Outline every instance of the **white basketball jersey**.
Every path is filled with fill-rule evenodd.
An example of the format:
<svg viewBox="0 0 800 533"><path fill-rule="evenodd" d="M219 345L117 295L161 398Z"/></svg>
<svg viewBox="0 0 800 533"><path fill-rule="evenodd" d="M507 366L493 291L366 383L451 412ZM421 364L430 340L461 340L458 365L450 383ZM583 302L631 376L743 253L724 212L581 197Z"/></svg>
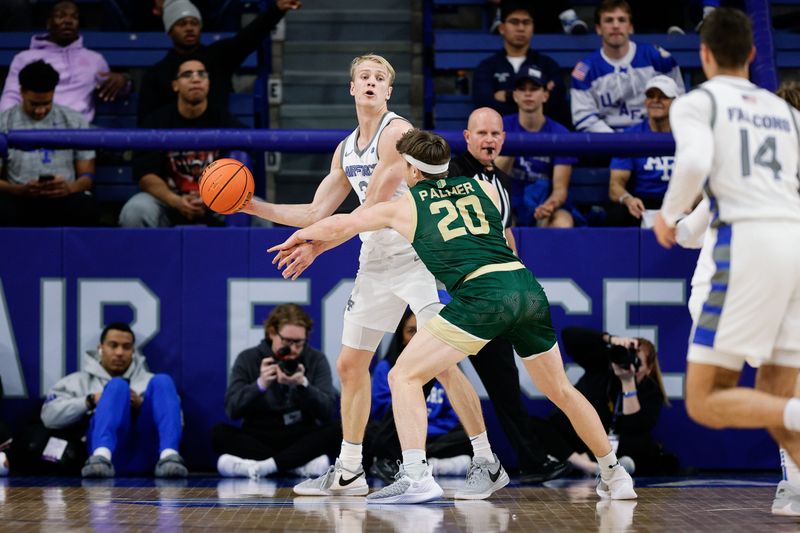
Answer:
<svg viewBox="0 0 800 533"><path fill-rule="evenodd" d="M388 124L394 119L406 120L392 112L388 112L382 117L379 127L372 138L361 151L358 147L358 142L360 131L358 127L344 140L341 151L341 165L353 189L358 196L359 202L363 204L366 199L366 190L371 180L373 172L379 161L378 145L381 134ZM361 257L375 259L399 253L411 251L411 244L397 232L391 229L384 229L378 231L361 233L360 237L363 243ZM391 199L397 199L408 191L408 187L403 179Z"/></svg>
<svg viewBox="0 0 800 533"><path fill-rule="evenodd" d="M701 105L700 99L705 99L704 108L708 109L708 99L712 99L710 119L713 137L713 162L705 189L711 201L711 210L715 220L728 223L744 220L765 219L800 220L800 139L798 135L797 122L800 115L781 98L741 78L726 76L717 76L683 98Z"/></svg>

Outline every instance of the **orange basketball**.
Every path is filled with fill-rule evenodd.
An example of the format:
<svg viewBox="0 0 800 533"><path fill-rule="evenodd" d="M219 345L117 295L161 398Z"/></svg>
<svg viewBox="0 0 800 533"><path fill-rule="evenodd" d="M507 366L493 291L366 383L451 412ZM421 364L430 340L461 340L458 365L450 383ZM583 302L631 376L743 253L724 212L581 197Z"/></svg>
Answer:
<svg viewBox="0 0 800 533"><path fill-rule="evenodd" d="M200 178L199 189L202 200L213 211L223 214L231 214L236 212L244 206L246 202L250 200L254 192L254 179L248 167L236 159L224 158L215 161L206 167Z"/></svg>

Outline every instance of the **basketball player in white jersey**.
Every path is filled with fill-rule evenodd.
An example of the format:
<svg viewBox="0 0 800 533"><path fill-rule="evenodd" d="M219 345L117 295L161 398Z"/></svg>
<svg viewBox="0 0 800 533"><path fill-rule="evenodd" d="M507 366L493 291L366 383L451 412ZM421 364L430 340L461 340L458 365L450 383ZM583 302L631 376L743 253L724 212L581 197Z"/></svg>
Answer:
<svg viewBox="0 0 800 533"><path fill-rule="evenodd" d="M676 161L672 179L654 227L658 241L667 248L676 242L676 223L704 188L711 214L711 230L706 245L714 265L695 272L708 279L698 280L698 286L707 285L707 294L691 331L686 381L686 407L691 419L711 428L765 428L797 465L800 455L800 399L792 398L800 366L800 245L800 135L798 129L800 114L780 98L748 82L748 66L755 54L750 21L743 12L721 7L705 19L701 32L700 56L708 81L673 104L670 120L676 143ZM773 508L775 515L800 513L800 483L781 482ZM744 362L758 367L755 388L737 387Z"/></svg>
<svg viewBox="0 0 800 533"><path fill-rule="evenodd" d="M294 487L294 492L301 495L366 495L369 491L362 464L362 442L370 410L371 390L369 364L385 332L394 331L408 304L416 316L420 327L441 310L435 279L417 257L409 243L396 231L388 229L363 234L356 281L345 311L341 351L336 365L341 384L341 406L343 441L339 457L327 473L318 478L305 481ZM358 196L361 208L402 196L408 189L404 181L406 162L396 150L396 142L413 125L388 109L395 72L387 60L377 54L355 57L351 65L350 93L355 99L358 127L339 144L333 156L329 174L321 181L311 204L277 205L254 199L242 211L283 225L305 227L334 213L353 188ZM479 399L473 387L457 366L436 377L445 389L472 443L475 457L489 461L493 470L502 469L488 442ZM292 253L290 263L309 265L316 256L339 243L318 243L303 246Z"/></svg>

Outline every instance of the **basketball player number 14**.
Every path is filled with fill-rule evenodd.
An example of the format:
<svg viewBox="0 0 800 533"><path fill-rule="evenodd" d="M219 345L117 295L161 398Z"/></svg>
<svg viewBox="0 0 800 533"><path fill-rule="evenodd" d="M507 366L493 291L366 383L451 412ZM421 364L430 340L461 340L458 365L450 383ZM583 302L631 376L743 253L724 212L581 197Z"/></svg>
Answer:
<svg viewBox="0 0 800 533"><path fill-rule="evenodd" d="M431 214L436 215L444 209L447 214L438 222L437 226L445 242L457 237L466 235L468 229L471 234L477 235L489 233L490 228L485 216L483 209L478 198L474 196L467 196L459 199L454 203L448 200L443 200L432 203L429 207ZM465 227L450 227L460 215ZM467 208L471 207L477 220L477 226Z"/></svg>
<svg viewBox="0 0 800 533"><path fill-rule="evenodd" d="M779 173L782 168L776 157L776 141L774 136L768 136L759 147L753 159L754 164L771 169L776 180L780 178ZM748 130L744 129L740 129L741 151L741 159L742 173L743 177L747 177L751 176L749 139Z"/></svg>

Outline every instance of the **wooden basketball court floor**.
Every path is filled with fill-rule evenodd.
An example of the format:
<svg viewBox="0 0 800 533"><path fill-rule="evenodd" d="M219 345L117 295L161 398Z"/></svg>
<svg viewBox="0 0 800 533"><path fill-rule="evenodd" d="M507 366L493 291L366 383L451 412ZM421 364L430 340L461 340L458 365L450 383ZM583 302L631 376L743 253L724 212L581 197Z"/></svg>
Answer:
<svg viewBox="0 0 800 533"><path fill-rule="evenodd" d="M656 531L723 531L727 532L800 531L800 519L774 516L769 512L778 475L746 476L723 475L659 479L637 479L638 501L601 501L595 494L593 479L563 479L536 486L522 486L512 483L485 501L454 501L451 494L464 481L456 479L442 479L446 497L433 503L421 505L367 505L363 497L295 497L290 490L296 479L225 479L193 476L180 482L145 479L88 480L56 478L0 478L0 531L172 531L181 530L226 531L243 530L356 533L369 532L425 533L462 531L473 533L555 531L645 532Z"/></svg>

